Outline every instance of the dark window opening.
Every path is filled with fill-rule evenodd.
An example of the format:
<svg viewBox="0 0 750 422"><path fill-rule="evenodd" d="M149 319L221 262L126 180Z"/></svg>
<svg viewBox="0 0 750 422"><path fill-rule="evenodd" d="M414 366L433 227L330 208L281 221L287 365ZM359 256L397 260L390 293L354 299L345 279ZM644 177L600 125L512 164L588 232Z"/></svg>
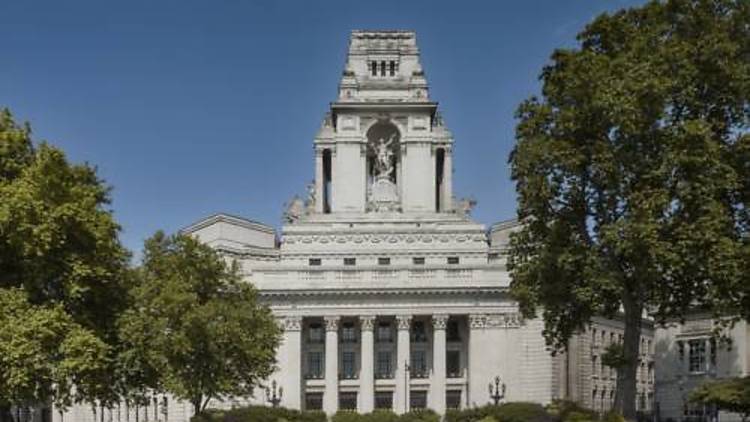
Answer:
<svg viewBox="0 0 750 422"><path fill-rule="evenodd" d="M310 258L309 261L309 265L312 266L320 266L322 262L323 261L319 258Z"/></svg>
<svg viewBox="0 0 750 422"><path fill-rule="evenodd" d="M389 343L393 341L393 331L390 324L386 322L383 322L378 324L376 335L376 339L378 342Z"/></svg>
<svg viewBox="0 0 750 422"><path fill-rule="evenodd" d="M459 264L459 257L448 257L447 259L447 263L451 265L455 265Z"/></svg>
<svg viewBox="0 0 750 422"><path fill-rule="evenodd" d="M413 389L410 393L409 401L410 405L410 409L425 409L427 406L427 391L420 390L414 391Z"/></svg>
<svg viewBox="0 0 750 422"><path fill-rule="evenodd" d="M448 378L461 378L460 355L460 351L454 350L449 350L446 354L446 373Z"/></svg>
<svg viewBox="0 0 750 422"><path fill-rule="evenodd" d="M352 266L356 265L356 258L344 258L344 265L348 266Z"/></svg>
<svg viewBox="0 0 750 422"><path fill-rule="evenodd" d="M411 335L411 341L421 343L427 341L427 336L424 321L412 321L412 325L410 333Z"/></svg>
<svg viewBox="0 0 750 422"><path fill-rule="evenodd" d="M308 331L308 343L324 343L324 331L322 325L318 323L310 324Z"/></svg>
<svg viewBox="0 0 750 422"><path fill-rule="evenodd" d="M386 257L380 257L382 258L378 258L378 265L390 265L390 258Z"/></svg>
<svg viewBox="0 0 750 422"><path fill-rule="evenodd" d="M323 356L321 352L308 352L308 365L306 379L322 379L324 371L323 370Z"/></svg>
<svg viewBox="0 0 750 422"><path fill-rule="evenodd" d="M425 258L423 257L416 257L412 258L412 263L415 265L424 265L425 263Z"/></svg>
<svg viewBox="0 0 750 422"><path fill-rule="evenodd" d="M395 76L395 61L390 61L390 75L391 77Z"/></svg>
<svg viewBox="0 0 750 422"><path fill-rule="evenodd" d="M453 320L449 320L447 326L447 341L452 342L459 342L461 341L458 321Z"/></svg>
<svg viewBox="0 0 750 422"><path fill-rule="evenodd" d="M428 378L427 362L425 350L413 350L409 357L411 357L410 374L411 378L420 379Z"/></svg>
<svg viewBox="0 0 750 422"><path fill-rule="evenodd" d="M357 379L356 364L356 357L355 352L350 351L342 352L342 358L341 379Z"/></svg>
<svg viewBox="0 0 750 422"><path fill-rule="evenodd" d="M446 408L451 409L459 409L461 406L461 390L446 390Z"/></svg>
<svg viewBox="0 0 750 422"><path fill-rule="evenodd" d="M354 323L350 322L345 322L347 323L342 324L341 333L341 343L356 343L357 341L356 329Z"/></svg>
<svg viewBox="0 0 750 422"><path fill-rule="evenodd" d="M386 76L386 63L385 61L381 61L381 76Z"/></svg>
<svg viewBox="0 0 750 422"><path fill-rule="evenodd" d="M371 64L371 75L373 76L377 76L377 63L376 61L372 61Z"/></svg>
<svg viewBox="0 0 750 422"><path fill-rule="evenodd" d="M357 408L357 392L339 392L339 409L347 411L355 411Z"/></svg>
<svg viewBox="0 0 750 422"><path fill-rule="evenodd" d="M323 393L315 392L310 393L306 393L305 398L305 410L322 410L323 406Z"/></svg>
<svg viewBox="0 0 750 422"><path fill-rule="evenodd" d="M375 409L386 409L390 410L393 406L393 391L379 391L375 393Z"/></svg>
<svg viewBox="0 0 750 422"><path fill-rule="evenodd" d="M436 155L436 168L435 201L435 206L436 212L442 212L442 196L444 173L445 151L443 148L438 148Z"/></svg>
<svg viewBox="0 0 750 422"><path fill-rule="evenodd" d="M331 195L332 173L332 167L331 152L329 149L325 149L322 156L323 162L323 213L331 213Z"/></svg>
<svg viewBox="0 0 750 422"><path fill-rule="evenodd" d="M393 379L392 355L390 351L379 351L377 354L376 369L375 378L380 379Z"/></svg>

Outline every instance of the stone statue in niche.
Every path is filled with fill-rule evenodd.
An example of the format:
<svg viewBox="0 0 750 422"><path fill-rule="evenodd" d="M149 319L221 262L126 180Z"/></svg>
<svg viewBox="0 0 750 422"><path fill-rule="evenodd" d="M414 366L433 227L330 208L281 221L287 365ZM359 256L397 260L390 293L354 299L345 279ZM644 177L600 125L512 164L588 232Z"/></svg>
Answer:
<svg viewBox="0 0 750 422"><path fill-rule="evenodd" d="M395 141L396 135L395 133L391 135L387 141L383 138L379 139L374 147L376 155L375 168L377 173L376 178L386 178L390 179L390 175L393 170L393 166L392 161L393 153L390 147L390 145Z"/></svg>
<svg viewBox="0 0 750 422"><path fill-rule="evenodd" d="M290 202L286 205L286 209L283 215L283 219L285 223L293 224L296 223L305 212L305 205L303 200L296 195L295 195Z"/></svg>

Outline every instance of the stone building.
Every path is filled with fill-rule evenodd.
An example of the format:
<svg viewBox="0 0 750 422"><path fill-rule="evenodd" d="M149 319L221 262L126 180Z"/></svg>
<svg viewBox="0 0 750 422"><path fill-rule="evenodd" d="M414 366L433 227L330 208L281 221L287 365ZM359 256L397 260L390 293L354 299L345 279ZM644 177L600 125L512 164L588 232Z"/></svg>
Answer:
<svg viewBox="0 0 750 422"><path fill-rule="evenodd" d="M572 397L607 407L613 379L595 379L588 371L599 349L588 344L588 333L572 340L577 354L552 356L542 337L543 324L540 319L523 320L509 292L510 279L504 263L509 234L519 226L514 221L495 224L490 230L470 218L474 200L456 200L453 191L453 137L430 94L413 31L353 31L336 100L332 103L313 142L314 179L304 196L288 201L280 234L268 225L221 213L202 220L184 230L240 264L246 281L253 283L284 329L283 341L277 353L280 369L268 380L283 388L281 406L300 409L321 409L330 414L344 408L367 413L375 409L391 409L398 413L428 407L442 414L446 409L485 405L491 401L489 385L498 375L506 386L504 400L549 403L555 398ZM153 409L137 410L146 414L166 414L170 421L181 422L189 419L189 407L175 401L164 407L157 402ZM621 333L618 323L603 320L595 322L598 332ZM121 409L107 417L117 421L133 420L133 409ZM91 409L76 409L73 421L93 421ZM262 390L250 402L265 403ZM229 407L240 402L211 404Z"/></svg>

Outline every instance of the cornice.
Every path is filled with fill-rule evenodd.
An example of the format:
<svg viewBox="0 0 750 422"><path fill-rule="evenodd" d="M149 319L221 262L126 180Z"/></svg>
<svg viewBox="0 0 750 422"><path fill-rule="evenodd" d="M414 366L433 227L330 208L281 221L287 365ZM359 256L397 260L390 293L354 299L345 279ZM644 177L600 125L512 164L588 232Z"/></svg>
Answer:
<svg viewBox="0 0 750 422"><path fill-rule="evenodd" d="M466 287L434 288L418 288L384 289L377 288L365 289L359 288L333 289L297 289L293 290L271 289L258 290L259 296L274 297L299 297L332 296L411 296L440 295L479 294L499 294L508 293L509 287Z"/></svg>
<svg viewBox="0 0 750 422"><path fill-rule="evenodd" d="M394 233L383 232L379 233L374 232L368 233L332 233L328 234L318 233L304 233L284 234L281 241L285 244L330 244L334 243L341 244L378 244L382 243L389 244L408 244L465 243L488 243L487 235L482 231L457 230L452 232L448 229L444 231L427 232L421 231Z"/></svg>

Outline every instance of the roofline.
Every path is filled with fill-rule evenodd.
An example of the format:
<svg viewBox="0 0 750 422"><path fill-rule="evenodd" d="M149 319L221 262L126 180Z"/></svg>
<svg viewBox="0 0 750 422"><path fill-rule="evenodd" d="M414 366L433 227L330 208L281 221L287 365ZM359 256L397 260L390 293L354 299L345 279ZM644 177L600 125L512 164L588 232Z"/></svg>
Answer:
<svg viewBox="0 0 750 422"><path fill-rule="evenodd" d="M263 223L258 222L234 215L223 213L216 213L202 219L180 230L179 233L185 234L189 234L219 222L225 222L253 230L263 231L269 234L276 235L276 230L272 227Z"/></svg>

